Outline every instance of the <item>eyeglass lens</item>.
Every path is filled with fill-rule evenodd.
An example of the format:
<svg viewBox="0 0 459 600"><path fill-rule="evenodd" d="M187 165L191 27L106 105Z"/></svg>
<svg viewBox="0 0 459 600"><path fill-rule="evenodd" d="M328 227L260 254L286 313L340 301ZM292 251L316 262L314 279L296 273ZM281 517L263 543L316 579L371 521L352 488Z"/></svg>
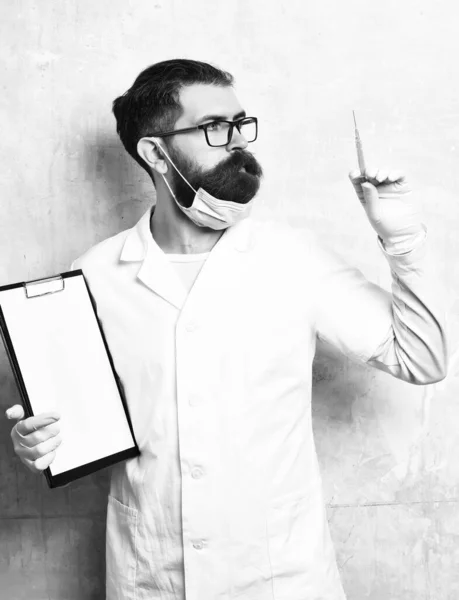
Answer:
<svg viewBox="0 0 459 600"><path fill-rule="evenodd" d="M229 143L228 139L229 135L230 124L225 122L217 122L211 124L207 129L207 133L209 144L213 146L223 146ZM248 118L246 121L240 121L239 128L241 133L248 142L253 142L257 136L257 126L256 122Z"/></svg>

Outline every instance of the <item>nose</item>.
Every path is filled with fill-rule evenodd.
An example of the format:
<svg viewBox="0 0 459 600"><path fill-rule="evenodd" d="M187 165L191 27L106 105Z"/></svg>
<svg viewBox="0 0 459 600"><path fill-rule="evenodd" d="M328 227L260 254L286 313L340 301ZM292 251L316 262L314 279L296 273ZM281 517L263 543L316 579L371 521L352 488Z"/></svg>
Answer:
<svg viewBox="0 0 459 600"><path fill-rule="evenodd" d="M230 142L227 146L228 151L239 149L245 150L249 144L243 134L240 133L236 126L233 129L232 138Z"/></svg>

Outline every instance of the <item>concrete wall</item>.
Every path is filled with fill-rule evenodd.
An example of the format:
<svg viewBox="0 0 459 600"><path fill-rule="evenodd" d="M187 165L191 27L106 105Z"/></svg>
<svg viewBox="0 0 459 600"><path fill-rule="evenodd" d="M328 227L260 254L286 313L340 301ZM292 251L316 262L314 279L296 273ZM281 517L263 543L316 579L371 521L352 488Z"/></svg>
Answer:
<svg viewBox="0 0 459 600"><path fill-rule="evenodd" d="M388 286L389 272L346 176L356 166L351 109L356 110L369 164L405 169L426 216L441 274L446 278L451 330L457 340L459 304L458 279L459 103L457 5L451 0L364 1L236 0L229 2L206 0L72 0L68 1L2 0L0 21L1 67L0 119L1 218L0 223L0 284L49 275L68 268L70 261L94 243L134 223L153 199L147 178L125 154L116 137L110 107L112 99L126 89L140 70L158 60L180 56L212 61L236 74L239 93L248 111L260 117L260 138L256 151L266 170L265 192L257 210L303 227L312 227L376 282ZM458 423L459 363L453 364L448 379L437 385L418 389L351 362L323 347L315 363L314 423L332 532L349 600L448 600L459 598ZM107 474L90 477L62 490L48 491L43 478L31 475L13 456L9 438L10 423L0 419L0 600L78 600L103 598L104 528ZM0 354L0 402L2 409L19 399L3 350Z"/></svg>

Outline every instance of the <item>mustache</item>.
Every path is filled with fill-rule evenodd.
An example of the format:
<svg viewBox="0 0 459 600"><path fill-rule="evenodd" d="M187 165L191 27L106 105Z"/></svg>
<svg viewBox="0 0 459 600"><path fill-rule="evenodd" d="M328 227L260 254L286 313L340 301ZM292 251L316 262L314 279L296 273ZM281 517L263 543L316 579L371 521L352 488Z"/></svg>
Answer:
<svg viewBox="0 0 459 600"><path fill-rule="evenodd" d="M260 185L260 180L263 174L262 168L252 153L242 150L235 150L226 158L209 171L200 174L199 181L199 185L212 195L216 197L241 203L242 204L248 202L256 193Z"/></svg>
<svg viewBox="0 0 459 600"><path fill-rule="evenodd" d="M259 178L264 174L261 166L258 162L253 154L244 150L235 150L230 156L215 167L215 170L223 170L228 171L232 174L237 174L243 167L247 172L248 174Z"/></svg>
<svg viewBox="0 0 459 600"><path fill-rule="evenodd" d="M201 185L212 194L216 195L218 189L231 188L237 180L248 179L259 185L259 181L263 174L262 168L252 153L242 150L235 150L230 156L221 162L212 169L201 176Z"/></svg>

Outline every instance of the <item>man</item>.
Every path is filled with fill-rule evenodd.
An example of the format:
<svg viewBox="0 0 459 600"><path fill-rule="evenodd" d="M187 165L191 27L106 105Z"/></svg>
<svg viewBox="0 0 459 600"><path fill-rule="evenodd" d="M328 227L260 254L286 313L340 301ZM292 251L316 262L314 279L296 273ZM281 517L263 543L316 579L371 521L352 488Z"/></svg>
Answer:
<svg viewBox="0 0 459 600"><path fill-rule="evenodd" d="M262 169L247 147L257 136L257 119L244 111L233 90L232 76L207 64L188 60L171 60L154 65L142 72L129 90L113 103L118 132L127 151L150 174L156 189L156 203L135 227L97 245L73 264L85 273L126 397L141 455L113 468L107 518L107 599L263 600L336 600L344 598L327 524L311 422L311 368L317 335L352 356L413 384L430 384L445 377L446 349L441 303L427 264L428 242L402 175L373 170L350 177L393 275L393 296L369 282L334 255L321 249L311 236L277 224L257 223L248 216L259 187ZM52 462L59 444L58 415L42 415L24 419L21 407L10 408L8 416L19 420L11 432L17 454L32 470L41 471Z"/></svg>

